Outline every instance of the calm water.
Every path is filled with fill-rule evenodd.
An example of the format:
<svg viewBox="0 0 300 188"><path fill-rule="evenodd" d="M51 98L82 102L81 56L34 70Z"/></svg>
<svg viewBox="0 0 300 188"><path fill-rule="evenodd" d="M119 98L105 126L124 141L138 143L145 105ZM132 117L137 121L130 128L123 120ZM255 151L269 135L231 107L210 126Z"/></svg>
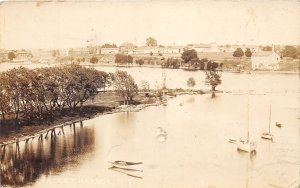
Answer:
<svg viewBox="0 0 300 188"><path fill-rule="evenodd" d="M299 91L299 75L269 74L237 74L223 73L223 85L219 89L235 91L232 93L217 94L214 99L209 95L184 95L169 100L167 106L149 107L139 112L121 113L100 116L91 120L85 121L83 127L77 125L75 130L71 127L65 127L66 135L59 135L55 140L48 139L41 142L36 139L20 145L21 151L16 153L13 146L6 148L5 154L1 149L1 181L7 184L34 187L113 187L234 187L238 188L249 187L267 187L278 186L287 187L300 179L300 148ZM186 87L186 79L192 75L196 80L198 88L207 88L203 83L204 74L200 72L188 72L180 70L166 70L167 80L167 86L173 88ZM143 179L134 178L108 169L110 160L142 161L144 165L142 175ZM247 153L238 152L235 144L228 143L229 138L235 139L246 137L248 125L250 129L250 138L258 143L257 155L251 156ZM162 82L160 69L135 69L127 69L137 81L148 80L153 87ZM268 129L269 113L270 104L272 104L271 131L275 136L273 142L260 139L261 132ZM157 127L162 127L167 133L167 138L165 142L159 142L156 137L157 133ZM283 123L282 129L274 126L276 121ZM114 72L115 68L105 68L106 71ZM245 92L250 90L255 90L249 95Z"/></svg>

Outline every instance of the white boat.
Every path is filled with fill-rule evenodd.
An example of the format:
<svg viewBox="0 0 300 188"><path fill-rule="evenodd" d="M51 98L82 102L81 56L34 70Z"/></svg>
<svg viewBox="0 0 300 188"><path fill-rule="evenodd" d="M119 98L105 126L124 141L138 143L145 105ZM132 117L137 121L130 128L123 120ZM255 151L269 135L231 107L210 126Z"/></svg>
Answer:
<svg viewBox="0 0 300 188"><path fill-rule="evenodd" d="M161 142L165 142L167 139L167 132L160 127L158 127L156 131L157 136L156 137L157 141Z"/></svg>
<svg viewBox="0 0 300 188"><path fill-rule="evenodd" d="M237 150L240 151L252 153L252 152L256 152L257 144L255 142L251 142L250 140L249 125L249 119L247 124L248 126L247 139L245 140L240 139L240 140L236 142L237 146ZM249 115L249 104L248 106L248 117Z"/></svg>
<svg viewBox="0 0 300 188"><path fill-rule="evenodd" d="M261 136L261 138L266 139L273 140L273 135L271 134L270 127L271 112L271 104L270 106L269 121L269 128L268 132L263 132Z"/></svg>
<svg viewBox="0 0 300 188"><path fill-rule="evenodd" d="M237 148L238 150L251 153L252 152L256 152L256 150L257 146L255 142L250 142L248 139L247 141L239 140L237 143Z"/></svg>

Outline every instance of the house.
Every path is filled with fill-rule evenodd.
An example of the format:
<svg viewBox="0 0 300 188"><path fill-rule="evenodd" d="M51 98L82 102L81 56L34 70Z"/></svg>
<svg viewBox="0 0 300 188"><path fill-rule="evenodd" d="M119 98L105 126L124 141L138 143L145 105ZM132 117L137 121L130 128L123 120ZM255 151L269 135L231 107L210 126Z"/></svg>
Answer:
<svg viewBox="0 0 300 188"><path fill-rule="evenodd" d="M155 47L145 46L143 47L139 47L135 50L134 54L142 55L143 53L143 55L148 54L155 54L162 53L163 49L162 47Z"/></svg>
<svg viewBox="0 0 300 188"><path fill-rule="evenodd" d="M77 56L86 55L90 54L90 49L86 48L78 48L76 49L72 49L68 50L68 51L67 55L70 56Z"/></svg>
<svg viewBox="0 0 300 188"><path fill-rule="evenodd" d="M127 43L123 43L120 47L119 45L119 51L124 54L134 54L135 50L136 50L137 46L131 43L125 42Z"/></svg>
<svg viewBox="0 0 300 188"><path fill-rule="evenodd" d="M182 53L184 48L184 46L170 46L166 47L163 51L164 54L173 54Z"/></svg>
<svg viewBox="0 0 300 188"><path fill-rule="evenodd" d="M211 50L211 45L209 44L195 44L187 47L189 48L187 49L193 49L197 52L199 53L200 52L210 52Z"/></svg>
<svg viewBox="0 0 300 188"><path fill-rule="evenodd" d="M251 58L252 66L252 70L278 70L279 68L279 64L281 60L279 55L273 51L260 51L262 52L257 52L253 53Z"/></svg>
<svg viewBox="0 0 300 188"><path fill-rule="evenodd" d="M104 54L115 54L119 53L119 48L101 48L101 52L99 53Z"/></svg>
<svg viewBox="0 0 300 188"><path fill-rule="evenodd" d="M38 59L43 58L52 58L53 56L52 54L52 50L48 50L40 49L38 50L33 50L32 53L33 57Z"/></svg>
<svg viewBox="0 0 300 188"><path fill-rule="evenodd" d="M32 53L30 51L22 50L21 51L17 51L15 54L16 56L13 60L13 62L23 63L26 62L30 62L30 60L32 57Z"/></svg>

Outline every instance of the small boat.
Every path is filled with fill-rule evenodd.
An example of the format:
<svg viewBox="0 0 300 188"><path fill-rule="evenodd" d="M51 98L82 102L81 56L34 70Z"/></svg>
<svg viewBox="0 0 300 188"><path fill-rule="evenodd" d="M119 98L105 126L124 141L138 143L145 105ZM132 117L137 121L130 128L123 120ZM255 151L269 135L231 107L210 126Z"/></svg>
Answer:
<svg viewBox="0 0 300 188"><path fill-rule="evenodd" d="M263 132L261 136L261 138L266 139L273 140L273 135L271 134L270 127L271 112L271 104L270 106L269 121L269 131L267 132Z"/></svg>
<svg viewBox="0 0 300 188"><path fill-rule="evenodd" d="M235 139L228 139L228 142L231 143L237 143L237 140Z"/></svg>
<svg viewBox="0 0 300 188"><path fill-rule="evenodd" d="M272 140L273 139L273 135L267 132L263 132L265 133L262 133L261 138L266 139Z"/></svg>
<svg viewBox="0 0 300 188"><path fill-rule="evenodd" d="M135 162L121 161L110 161L108 162L114 165L126 166L139 165L144 164L141 162Z"/></svg>
<svg viewBox="0 0 300 188"><path fill-rule="evenodd" d="M158 127L156 131L156 135L157 133L156 137L157 141L161 142L165 142L167 139L167 132L160 127Z"/></svg>
<svg viewBox="0 0 300 188"><path fill-rule="evenodd" d="M250 140L249 125L249 121L248 119L247 134L247 139L245 140L240 139L240 140L236 142L238 152L239 151L247 152L251 153L256 152L257 145L256 142L251 142ZM248 115L249 113L249 104L248 106ZM249 114L248 117L249 119Z"/></svg>
<svg viewBox="0 0 300 188"><path fill-rule="evenodd" d="M120 161L108 161L112 166L113 167L125 170L138 171L142 171L143 165L143 163L141 162L136 162Z"/></svg>
<svg viewBox="0 0 300 188"><path fill-rule="evenodd" d="M246 141L240 140L237 143L237 149L241 151L252 153L252 152L256 152L256 150L257 146L255 142L249 142L249 140Z"/></svg>
<svg viewBox="0 0 300 188"><path fill-rule="evenodd" d="M126 169L113 166L109 168L108 169L118 172L122 173L135 178L139 178L142 179L142 171L138 171L130 169Z"/></svg>
<svg viewBox="0 0 300 188"><path fill-rule="evenodd" d="M275 125L280 128L282 127L282 124L277 122L276 121Z"/></svg>

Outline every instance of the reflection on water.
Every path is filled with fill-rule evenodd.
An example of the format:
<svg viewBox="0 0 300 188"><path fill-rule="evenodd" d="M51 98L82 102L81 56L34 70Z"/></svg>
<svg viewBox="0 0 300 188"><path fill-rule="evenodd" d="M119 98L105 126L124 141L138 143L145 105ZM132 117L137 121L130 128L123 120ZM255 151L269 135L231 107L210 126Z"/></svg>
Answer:
<svg viewBox="0 0 300 188"><path fill-rule="evenodd" d="M228 187L232 188L257 187L267 187L271 185L285 187L299 180L300 158L299 120L297 116L298 111L297 94L277 95L245 95L219 94L212 100L210 95L179 96L169 100L167 106L153 106L137 112L124 112L102 116L86 121L83 128L78 127L74 134L72 128L64 135L57 136L54 140L47 139L42 142L35 140L21 147L20 153L16 152L14 147L6 148L5 153L1 153L1 178L3 183L15 186L22 186L30 183L32 187L54 187L58 188L71 187L75 188L88 187L175 187ZM135 179L124 174L108 170L108 162L112 160L142 161L144 165L143 179ZM229 138L235 139L244 138L247 134L247 126L249 122L250 139L258 144L256 156L237 151L236 145L228 142ZM269 108L270 101L272 104L271 130L274 135L274 143L260 138L262 131L268 128ZM283 127L279 128L274 125L276 121L283 122ZM247 101L249 101L249 110L247 110Z"/></svg>
<svg viewBox="0 0 300 188"><path fill-rule="evenodd" d="M81 127L74 130L66 131L65 135L58 136L51 139L44 139L43 141L37 140L37 138L22 145L18 151L14 145L1 149L0 158L1 156L1 185L18 186L22 186L33 183L43 174L49 175L50 174L56 174L61 172L69 166L75 166L83 156L91 153L94 146L94 129Z"/></svg>
<svg viewBox="0 0 300 188"><path fill-rule="evenodd" d="M33 187L54 188L71 187L75 188L88 187L118 187L224 187L236 188L253 187L296 187L294 182L299 180L300 159L299 88L294 86L299 80L298 75L275 75L254 73L250 75L223 73L223 83L216 89L234 91L233 93L217 93L213 100L210 95L185 95L176 97L168 101L167 106L157 106L144 109L139 112L125 112L100 116L86 122L83 128L77 128L74 135L72 129L64 135L58 136L54 141L46 140L39 143L36 139L21 147L20 153L16 152L14 147L6 148L5 153L1 149L1 182L15 186L29 184ZM203 82L205 74L199 71L191 72L179 70L166 70L167 78L167 86L171 88L186 87L186 80L193 75L197 83L195 89L207 89ZM111 160L142 161L144 165L143 178L138 180L120 173L109 171L107 161ZM142 80L148 80L153 87L157 81L161 82L161 69L143 69L131 68L126 70L135 77L138 84ZM249 124L250 140L257 143L257 155L251 156L247 153L238 152L235 144L228 143L228 139L246 138ZM270 103L272 107L271 131L274 136L274 143L260 138L262 132L268 129ZM101 67L102 70L114 72L115 68ZM275 127L275 122L282 122L282 128ZM163 138L163 142L158 141L157 136ZM253 91L248 95L249 89Z"/></svg>

